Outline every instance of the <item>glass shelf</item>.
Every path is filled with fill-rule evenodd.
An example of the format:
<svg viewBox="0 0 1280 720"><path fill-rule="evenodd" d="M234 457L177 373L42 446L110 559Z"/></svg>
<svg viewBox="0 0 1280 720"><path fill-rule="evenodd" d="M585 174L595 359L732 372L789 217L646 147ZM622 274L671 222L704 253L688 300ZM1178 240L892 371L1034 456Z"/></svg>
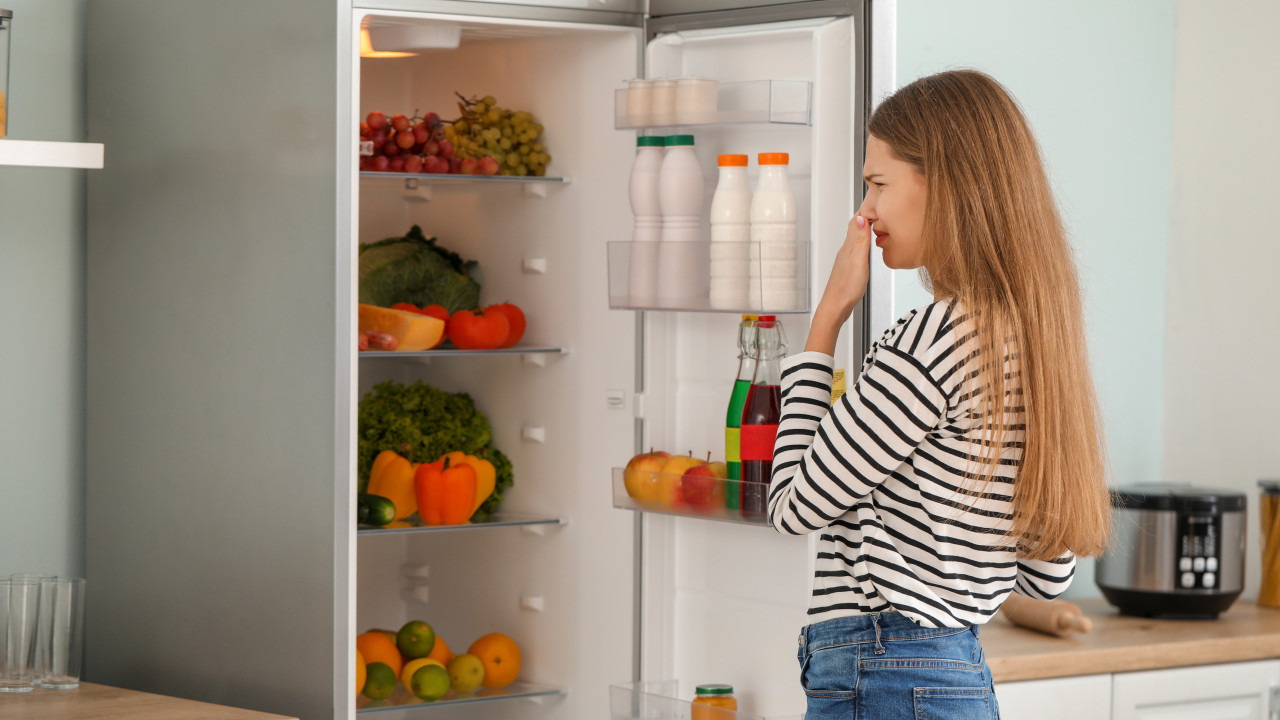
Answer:
<svg viewBox="0 0 1280 720"><path fill-rule="evenodd" d="M807 242L783 243L701 242L608 242L609 306L614 309L772 314L804 314L809 312L809 246ZM729 277L712 279L713 272ZM762 274L779 275L783 277L762 277Z"/></svg>
<svg viewBox="0 0 1280 720"><path fill-rule="evenodd" d="M392 528L364 525L358 526L358 536L372 536L414 533L480 530L502 527L561 525L567 524L567 520L561 518L509 513L495 513L490 520L480 522L454 525L415 525L408 527L396 527Z"/></svg>
<svg viewBox="0 0 1280 720"><path fill-rule="evenodd" d="M104 145L99 143L56 142L28 140L0 139L0 166L16 166L91 169L101 169L104 165Z"/></svg>
<svg viewBox="0 0 1280 720"><path fill-rule="evenodd" d="M517 185L566 183L570 181L566 177L508 176L496 175L492 176L478 175L410 173L400 172L383 172L361 171L359 174L362 179L413 180L423 184L434 185L469 184L475 183Z"/></svg>
<svg viewBox="0 0 1280 720"><path fill-rule="evenodd" d="M679 474L613 468L613 507L621 509L764 527L771 527L765 517L744 517L739 509L726 508L725 497L738 497L741 481L707 478L705 485L695 495L690 488L682 487L683 476ZM767 495L767 484L759 490L763 503Z"/></svg>
<svg viewBox="0 0 1280 720"><path fill-rule="evenodd" d="M547 346L525 346L517 345L512 347L483 350L466 350L453 347L441 347L429 350L419 351L391 351L373 350L359 351L358 355L361 359L374 358L390 359L397 358L426 358L489 355L564 354L565 350L559 347Z"/></svg>
<svg viewBox="0 0 1280 720"><path fill-rule="evenodd" d="M722 82L717 85L715 106L681 109L678 100L673 112L668 116L645 115L643 95L632 96L633 90L626 88L615 90L615 129L658 130L711 126L756 124L811 126L811 83L807 81L783 80L759 80L738 82Z"/></svg>
<svg viewBox="0 0 1280 720"><path fill-rule="evenodd" d="M688 686L682 689L678 681L671 680L611 685L610 690L611 720L664 720L673 719L686 720L693 717L694 686ZM734 711L717 709L707 715L718 720L803 720L805 713L783 716L763 716Z"/></svg>
<svg viewBox="0 0 1280 720"><path fill-rule="evenodd" d="M401 711L411 709L437 709L460 705L521 699L532 699L536 700L565 695L565 689L550 686L518 682L501 689L479 689L470 693L459 693L452 690L441 699L431 702L421 701L402 685L398 684L394 693L384 700L372 700L362 695L357 696L356 707L358 714L364 714L388 711Z"/></svg>

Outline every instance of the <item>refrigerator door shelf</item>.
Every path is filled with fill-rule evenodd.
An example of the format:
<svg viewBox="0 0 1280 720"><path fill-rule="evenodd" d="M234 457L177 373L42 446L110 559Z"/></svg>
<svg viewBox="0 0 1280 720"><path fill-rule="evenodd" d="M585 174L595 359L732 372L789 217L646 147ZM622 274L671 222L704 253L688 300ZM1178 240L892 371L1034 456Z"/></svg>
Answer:
<svg viewBox="0 0 1280 720"><path fill-rule="evenodd" d="M726 493L737 493L741 481L711 478L695 492L691 487L688 496L695 505L685 500L685 490L682 486L682 476L677 474L636 470L628 471L623 468L613 468L613 504L614 508L704 520L709 520L769 528L768 520L762 517L754 519L743 516L740 511L723 507ZM660 495L667 492L672 496L667 503ZM632 486L629 491L627 484L628 472Z"/></svg>
<svg viewBox="0 0 1280 720"><path fill-rule="evenodd" d="M482 688L469 693L458 693L451 690L444 698L431 702L425 702L415 696L401 684L397 684L395 692L387 699L375 701L361 695L357 698L357 714L362 715L386 711L402 712L406 710L424 711L480 703L507 701L524 699L540 703L567 693L564 689L550 686L518 682L501 689L490 689Z"/></svg>
<svg viewBox="0 0 1280 720"><path fill-rule="evenodd" d="M569 524L567 519L534 515L510 513L495 513L490 520L480 522L457 525L441 525L437 526L419 525L408 527L386 527L360 526L356 535L361 537L477 530L510 527L517 527L542 530L544 526L561 526Z"/></svg>
<svg viewBox="0 0 1280 720"><path fill-rule="evenodd" d="M609 308L614 309L719 313L806 314L810 311L809 279L810 271L810 248L808 242L746 242L694 241L674 242L619 241L607 243L608 263Z"/></svg>
<svg viewBox="0 0 1280 720"><path fill-rule="evenodd" d="M681 108L677 106L669 113L654 114L654 104L633 95L646 90L623 88L615 91L615 128L619 130L636 129L661 129L727 125L764 124L788 126L811 126L812 82L797 80L755 80L719 83L714 107Z"/></svg>
<svg viewBox="0 0 1280 720"><path fill-rule="evenodd" d="M691 700L695 695L695 686L683 685L676 680L618 684L610 687L611 720L645 720L653 718L693 718ZM783 716L775 715L766 716L750 714L744 710L735 711L715 710L712 716L721 720L803 720L804 713Z"/></svg>

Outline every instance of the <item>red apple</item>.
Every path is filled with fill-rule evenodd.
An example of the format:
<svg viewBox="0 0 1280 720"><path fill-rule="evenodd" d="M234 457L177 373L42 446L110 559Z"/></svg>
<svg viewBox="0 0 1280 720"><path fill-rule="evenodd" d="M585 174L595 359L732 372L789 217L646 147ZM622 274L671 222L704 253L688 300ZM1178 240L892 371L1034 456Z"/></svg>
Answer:
<svg viewBox="0 0 1280 720"><path fill-rule="evenodd" d="M628 463L624 472L624 485L629 496L641 502L656 502L660 491L659 474L670 454L663 451L655 451L651 449L649 453L644 453L634 456Z"/></svg>
<svg viewBox="0 0 1280 720"><path fill-rule="evenodd" d="M686 503L699 510L724 507L725 495L725 486L724 481L727 477L727 464L719 462L714 462L695 466L686 470L681 479L681 492Z"/></svg>

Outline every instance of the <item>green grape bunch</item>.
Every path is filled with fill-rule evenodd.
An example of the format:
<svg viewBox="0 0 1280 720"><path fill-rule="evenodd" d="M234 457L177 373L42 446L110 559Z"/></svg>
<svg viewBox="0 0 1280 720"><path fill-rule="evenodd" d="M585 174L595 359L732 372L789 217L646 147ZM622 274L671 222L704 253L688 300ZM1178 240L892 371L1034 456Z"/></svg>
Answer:
<svg viewBox="0 0 1280 720"><path fill-rule="evenodd" d="M496 161L501 175L516 176L545 176L547 166L551 160L541 141L543 128L529 112L512 110L498 106L495 97L468 98L459 93L455 93L460 99L458 105L461 115L445 127L445 135L459 157L479 159L489 157Z"/></svg>

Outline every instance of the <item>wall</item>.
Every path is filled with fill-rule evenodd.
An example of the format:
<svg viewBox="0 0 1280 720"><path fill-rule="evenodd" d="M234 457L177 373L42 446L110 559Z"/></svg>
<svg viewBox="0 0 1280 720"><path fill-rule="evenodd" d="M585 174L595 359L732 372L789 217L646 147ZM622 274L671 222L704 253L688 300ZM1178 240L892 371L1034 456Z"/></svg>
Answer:
<svg viewBox="0 0 1280 720"><path fill-rule="evenodd" d="M1270 32L1280 21L1280 6L1270 0L1229 0L1212 3L1179 1L1173 152L1172 234L1169 247L1167 329L1164 379L1163 465L1166 480L1220 487L1246 493L1249 498L1246 597L1256 596L1259 585L1257 478L1280 477L1280 376L1276 371L1280 349L1280 294L1274 289L1280 251L1269 215L1278 188L1274 170L1280 162L1280 139L1274 130L1280 99L1258 80L1280 76L1280 56Z"/></svg>
<svg viewBox="0 0 1280 720"><path fill-rule="evenodd" d="M1161 480L1161 418L1165 337L1166 258L1169 233L1175 39L1175 6L1163 0L1137 0L1121 3L1096 0L1068 3L1010 0L909 0L898 3L897 81L900 87L921 76L952 68L971 67L988 72L1005 85L1018 100L1036 133L1076 255L1084 293L1089 346L1096 387L1104 418L1114 483L1123 484ZM895 272L895 308L900 314L931 301L912 270ZM1096 595L1090 563L1083 563L1070 595Z"/></svg>
<svg viewBox="0 0 1280 720"><path fill-rule="evenodd" d="M84 576L84 431L84 171L0 166L0 308L0 404L0 559L0 575L27 571ZM2 6L13 11L16 31L11 38L9 139L79 141L85 140L84 67L84 0L6 0Z"/></svg>

